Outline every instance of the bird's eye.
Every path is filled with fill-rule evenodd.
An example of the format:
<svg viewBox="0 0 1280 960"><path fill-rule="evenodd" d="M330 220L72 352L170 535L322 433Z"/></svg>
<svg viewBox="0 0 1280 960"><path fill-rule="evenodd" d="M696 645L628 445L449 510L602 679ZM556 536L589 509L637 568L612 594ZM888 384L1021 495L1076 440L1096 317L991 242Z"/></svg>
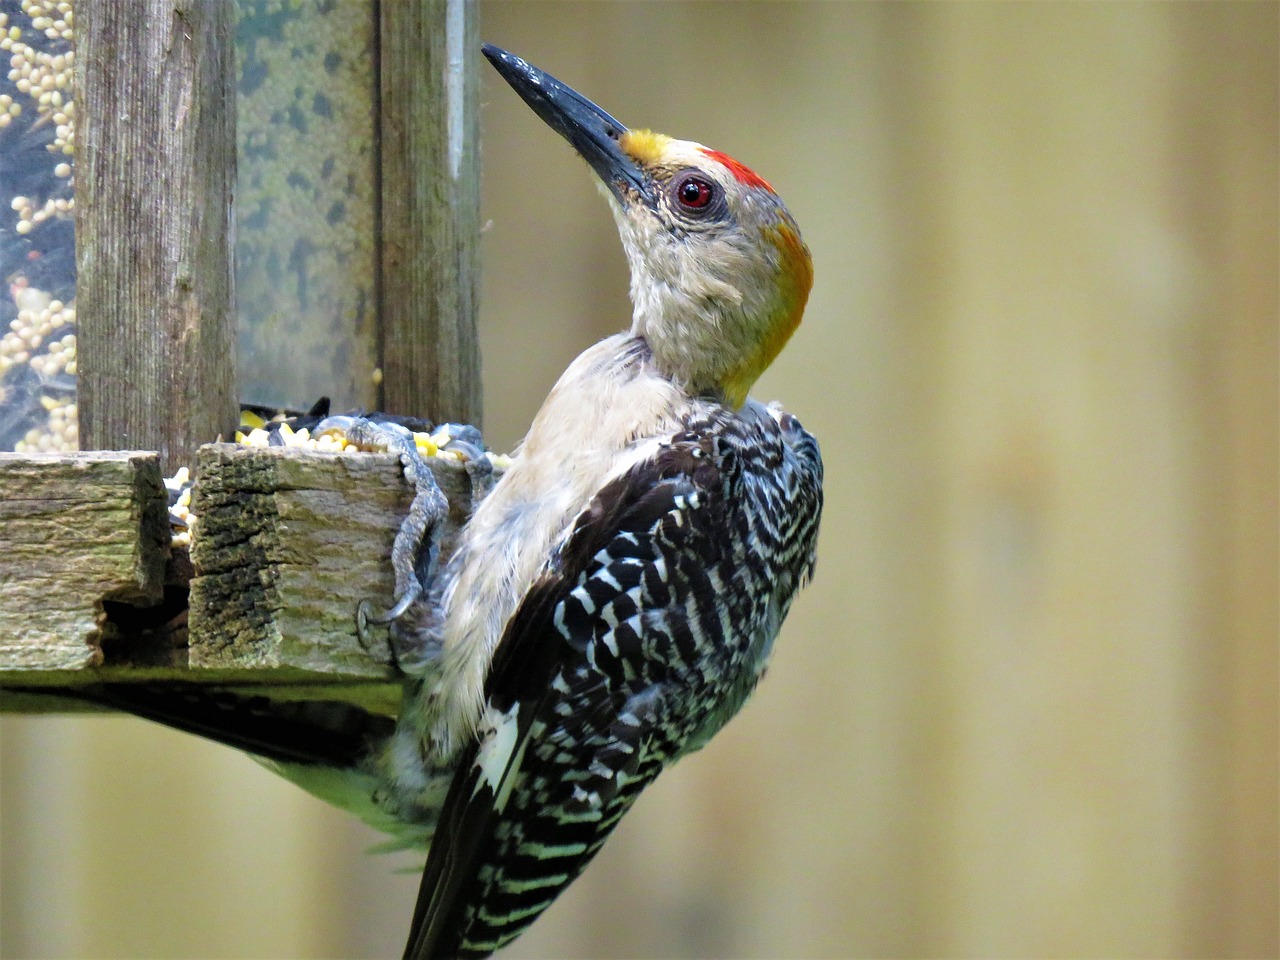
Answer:
<svg viewBox="0 0 1280 960"><path fill-rule="evenodd" d="M713 199L714 193L714 186L706 180L696 176L688 176L679 183L676 190L676 195L681 205L689 209L698 210L707 207Z"/></svg>

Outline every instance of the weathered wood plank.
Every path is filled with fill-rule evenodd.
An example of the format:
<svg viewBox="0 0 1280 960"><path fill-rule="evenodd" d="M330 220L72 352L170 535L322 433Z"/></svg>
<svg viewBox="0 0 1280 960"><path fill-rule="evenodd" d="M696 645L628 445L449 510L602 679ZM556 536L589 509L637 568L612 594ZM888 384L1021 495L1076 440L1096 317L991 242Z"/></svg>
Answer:
<svg viewBox="0 0 1280 960"><path fill-rule="evenodd" d="M479 354L476 321L480 213L478 146L478 31L474 0L400 0L380 4L382 251L381 327L384 406L389 411L480 425L482 413Z"/></svg>
<svg viewBox="0 0 1280 960"><path fill-rule="evenodd" d="M197 445L233 431L236 421L231 209L235 164L233 73L234 4L151 0L122 4L107 0L82 0L77 5L77 140L76 175L80 437L85 448L156 448L167 474L193 454Z"/></svg>
<svg viewBox="0 0 1280 960"><path fill-rule="evenodd" d="M394 710L400 689L384 643L366 650L355 633L355 610L362 599L389 606L395 583L388 559L396 533L413 497L396 456L389 454L335 454L291 447L268 448L213 443L198 451L189 591L176 563L170 562L166 499L155 454L96 452L67 457L0 455L0 710L78 709L77 702L57 700L56 691L94 683L191 682L240 689L262 684L276 698L340 699L387 711ZM440 544L440 561L447 559L473 507L473 488L461 462L438 457L428 461L452 508ZM19 687L31 696L10 696Z"/></svg>
<svg viewBox="0 0 1280 960"><path fill-rule="evenodd" d="M258 680L274 669L282 679L383 678L391 676L386 649L365 650L355 632L356 605L364 598L389 605L395 584L388 559L397 529L409 508L413 496L395 455L326 453L296 448L258 448L216 443L199 450L193 508L198 518L191 551L195 574L191 583L189 621L191 668L253 670ZM435 475L453 507L441 554L446 557L471 508L471 483L460 462L431 460Z"/></svg>
<svg viewBox="0 0 1280 960"><path fill-rule="evenodd" d="M160 601L170 534L157 454L137 452L92 452L69 456L0 454L0 671L74 670L103 664L104 599L144 605Z"/></svg>

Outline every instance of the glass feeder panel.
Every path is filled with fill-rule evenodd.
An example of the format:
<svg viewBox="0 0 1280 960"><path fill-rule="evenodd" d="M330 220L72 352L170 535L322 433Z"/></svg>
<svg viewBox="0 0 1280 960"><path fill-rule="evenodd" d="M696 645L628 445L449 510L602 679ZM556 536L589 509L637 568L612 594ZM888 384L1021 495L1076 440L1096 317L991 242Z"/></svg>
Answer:
<svg viewBox="0 0 1280 960"><path fill-rule="evenodd" d="M69 0L42 3L35 0L0 0L0 48L8 68L0 79L0 276L0 452L72 451L77 450L74 197L73 192L74 142L74 4Z"/></svg>
<svg viewBox="0 0 1280 960"><path fill-rule="evenodd" d="M331 396L335 410L376 406L375 286L378 269L376 238L376 89L374 5L368 0L242 0L238 5L237 52L238 85L237 116L238 152L236 270L241 400L257 405L307 409L321 394Z"/></svg>

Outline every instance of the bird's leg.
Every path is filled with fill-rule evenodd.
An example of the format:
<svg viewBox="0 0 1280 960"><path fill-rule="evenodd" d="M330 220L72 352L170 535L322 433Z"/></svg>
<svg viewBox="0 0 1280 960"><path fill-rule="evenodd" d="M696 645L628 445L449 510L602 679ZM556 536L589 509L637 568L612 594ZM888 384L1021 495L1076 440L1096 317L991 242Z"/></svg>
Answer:
<svg viewBox="0 0 1280 960"><path fill-rule="evenodd" d="M392 624L401 619L419 598L425 597L434 576L443 522L448 512L448 502L419 451L412 433L406 427L390 422L375 422L362 417L328 417L317 426L316 434L332 429L343 432L349 441L358 445L383 448L398 455L406 478L416 491L408 513L397 532L392 549L392 565L396 580L394 602L387 610L376 611L370 599L362 599L356 608L357 635L367 649L369 642L369 626ZM406 660L422 661L422 651L414 649L398 650L393 646L390 650L392 663L398 667ZM414 645L426 646L428 639L415 637ZM397 632L398 638L403 639L405 633Z"/></svg>

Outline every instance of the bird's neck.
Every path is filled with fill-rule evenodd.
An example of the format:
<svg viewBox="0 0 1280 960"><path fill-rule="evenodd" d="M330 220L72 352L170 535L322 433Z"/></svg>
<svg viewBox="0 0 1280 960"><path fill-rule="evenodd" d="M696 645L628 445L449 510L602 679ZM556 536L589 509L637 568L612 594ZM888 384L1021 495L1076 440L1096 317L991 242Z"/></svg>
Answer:
<svg viewBox="0 0 1280 960"><path fill-rule="evenodd" d="M712 241L693 237L674 245L659 221L630 215L614 202L613 207L630 270L630 292L634 310L631 333L649 343L657 371L691 395L716 398L734 408L740 408L754 382L775 359L801 320L813 279L811 256L793 223L784 218L736 238Z"/></svg>
<svg viewBox="0 0 1280 960"><path fill-rule="evenodd" d="M651 347L653 369L688 395L716 400L736 410L743 405L752 386L782 349L802 319L804 298L780 297L748 308L740 302L702 305L701 309L669 313L656 319L638 312L631 332Z"/></svg>

